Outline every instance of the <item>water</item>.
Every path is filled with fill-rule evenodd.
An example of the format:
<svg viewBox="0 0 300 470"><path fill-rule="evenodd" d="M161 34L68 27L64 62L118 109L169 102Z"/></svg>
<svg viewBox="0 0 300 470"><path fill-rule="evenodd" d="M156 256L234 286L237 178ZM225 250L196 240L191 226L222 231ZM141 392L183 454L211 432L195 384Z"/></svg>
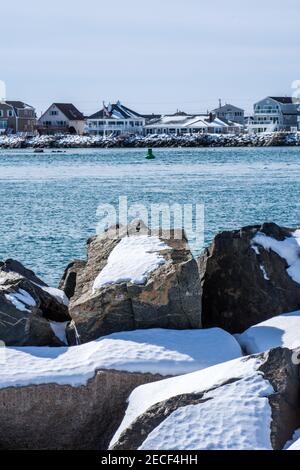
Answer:
<svg viewBox="0 0 300 470"><path fill-rule="evenodd" d="M220 230L236 228L245 225L270 221L289 226L300 226L300 148L283 148L202 149L155 149L156 159L152 161L144 160L146 149L124 150L69 150L65 153L59 154L48 151L43 154L34 154L31 150L0 151L0 259L15 258L32 268L50 284L56 285L66 265L71 259L85 257L86 238L94 234L97 222L96 211L98 205L105 202L117 204L119 195L127 195L129 203L141 202L147 205L153 202L205 203L205 244L209 243L215 233Z"/></svg>

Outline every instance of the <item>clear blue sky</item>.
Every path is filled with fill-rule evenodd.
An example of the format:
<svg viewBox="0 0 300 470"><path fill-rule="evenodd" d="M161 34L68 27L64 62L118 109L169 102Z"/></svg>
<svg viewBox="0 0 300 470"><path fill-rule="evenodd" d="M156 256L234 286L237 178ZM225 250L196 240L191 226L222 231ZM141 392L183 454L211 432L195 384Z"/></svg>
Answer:
<svg viewBox="0 0 300 470"><path fill-rule="evenodd" d="M178 108L190 112L199 112L217 106L219 98L251 110L253 102L267 95L291 95L291 82L300 78L300 34L299 30L300 0L254 0L247 2L240 0L215 0L211 2L199 0L122 0L104 1L52 0L48 3L37 0L27 0L23 2L1 2L0 78L6 82L8 98L24 100L37 107L38 113L54 101L72 102L87 115L101 107L102 100L113 101L119 99L127 105L141 112L173 112Z"/></svg>

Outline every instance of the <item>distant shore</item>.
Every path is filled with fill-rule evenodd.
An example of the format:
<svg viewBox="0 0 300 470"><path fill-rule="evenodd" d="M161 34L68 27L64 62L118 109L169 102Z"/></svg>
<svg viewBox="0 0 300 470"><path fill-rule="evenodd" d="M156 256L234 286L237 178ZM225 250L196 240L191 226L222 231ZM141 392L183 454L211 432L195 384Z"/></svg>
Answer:
<svg viewBox="0 0 300 470"><path fill-rule="evenodd" d="M0 149L19 149L26 148L41 149L55 148L53 149L82 148L149 148L194 147L252 147L275 146L300 146L300 132L288 133L279 132L277 133L228 135L230 134L191 134L176 136L169 135L125 136L118 136L114 137L65 135L66 136L38 136L33 138L14 136L0 136Z"/></svg>

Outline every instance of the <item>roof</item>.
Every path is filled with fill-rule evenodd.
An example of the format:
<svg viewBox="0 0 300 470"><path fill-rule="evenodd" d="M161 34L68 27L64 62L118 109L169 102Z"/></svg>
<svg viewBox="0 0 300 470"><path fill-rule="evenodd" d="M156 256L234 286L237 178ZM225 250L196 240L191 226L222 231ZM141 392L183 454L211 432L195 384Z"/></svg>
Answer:
<svg viewBox="0 0 300 470"><path fill-rule="evenodd" d="M283 104L294 104L294 99L290 97L268 97L273 100L274 100Z"/></svg>
<svg viewBox="0 0 300 470"><path fill-rule="evenodd" d="M32 108L33 110L33 107L23 102L19 101L12 101L6 100L5 103L10 106L12 106L15 110L19 109Z"/></svg>
<svg viewBox="0 0 300 470"><path fill-rule="evenodd" d="M224 110L229 107L233 109L234 110L244 112L244 110L243 109L236 106L232 105L228 103L226 103L226 104L220 107L216 108L213 110L211 111L214 113L221 111L219 110Z"/></svg>
<svg viewBox="0 0 300 470"><path fill-rule="evenodd" d="M140 114L130 109L123 105L122 105L120 101L116 102L118 103L110 104L107 106L103 105L105 106L99 111L88 117L90 118L87 119L103 119L107 118L112 119L124 119L141 118L145 117Z"/></svg>
<svg viewBox="0 0 300 470"><path fill-rule="evenodd" d="M70 120L84 120L84 117L82 113L71 103L52 103Z"/></svg>

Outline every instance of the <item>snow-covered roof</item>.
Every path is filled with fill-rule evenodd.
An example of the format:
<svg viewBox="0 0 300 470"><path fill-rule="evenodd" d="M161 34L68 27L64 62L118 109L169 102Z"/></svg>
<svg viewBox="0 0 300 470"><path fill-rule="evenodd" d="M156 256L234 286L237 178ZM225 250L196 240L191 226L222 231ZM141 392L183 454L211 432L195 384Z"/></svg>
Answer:
<svg viewBox="0 0 300 470"><path fill-rule="evenodd" d="M106 107L105 104L101 110L88 117L88 119L108 119L106 118L113 119L143 119L143 116L136 112L128 108L122 104L119 100L117 103L107 105Z"/></svg>
<svg viewBox="0 0 300 470"><path fill-rule="evenodd" d="M227 128L232 125L218 118L207 115L188 115L181 113L183 114L166 115L162 116L159 120L150 123L145 126L147 128L213 128Z"/></svg>

